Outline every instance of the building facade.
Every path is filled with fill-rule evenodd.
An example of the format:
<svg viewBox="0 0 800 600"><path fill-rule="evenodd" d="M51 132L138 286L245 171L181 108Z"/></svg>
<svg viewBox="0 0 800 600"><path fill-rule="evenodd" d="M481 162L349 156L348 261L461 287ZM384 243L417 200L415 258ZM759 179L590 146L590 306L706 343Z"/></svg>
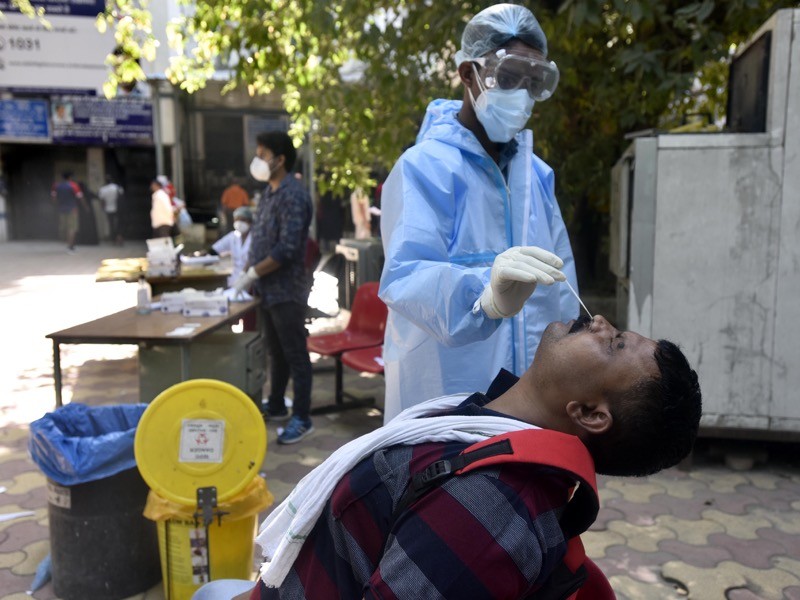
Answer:
<svg viewBox="0 0 800 600"><path fill-rule="evenodd" d="M223 81L212 81L204 90L189 96L163 79L170 55L166 37L166 24L182 10L173 0L152 3L153 28L161 44L154 62L141 65L149 78L107 101L101 88L109 73L106 58L114 49L113 32L99 33L94 22L104 7L104 0L34 0L33 5L44 7L49 26L20 14L8 0L0 0L5 18L0 24L0 240L56 239L57 217L50 195L51 185L69 170L91 200L109 174L127 191L119 209L126 239L143 239L149 235L150 180L160 173L169 176L196 222L214 223L220 195L232 176L254 193L259 187L249 176L248 166L254 152L255 135L262 131L288 128L288 120L278 94L253 98L238 90L222 95ZM95 243L104 237L100 204L95 198L92 211L82 215L79 243Z"/></svg>

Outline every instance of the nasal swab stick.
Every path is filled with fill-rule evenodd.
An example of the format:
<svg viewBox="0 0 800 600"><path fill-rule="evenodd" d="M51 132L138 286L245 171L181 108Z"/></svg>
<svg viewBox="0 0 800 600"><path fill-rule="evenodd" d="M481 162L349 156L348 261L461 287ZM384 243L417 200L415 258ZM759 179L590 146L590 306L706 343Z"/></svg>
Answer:
<svg viewBox="0 0 800 600"><path fill-rule="evenodd" d="M587 308L580 298L577 293L571 285L568 280L565 279L564 282L583 308L587 313L592 320L593 316Z"/></svg>

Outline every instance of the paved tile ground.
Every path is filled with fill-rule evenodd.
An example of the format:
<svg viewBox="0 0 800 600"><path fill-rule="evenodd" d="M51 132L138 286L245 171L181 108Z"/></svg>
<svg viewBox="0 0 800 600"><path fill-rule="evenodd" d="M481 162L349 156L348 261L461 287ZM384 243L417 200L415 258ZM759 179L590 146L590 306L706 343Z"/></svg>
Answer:
<svg viewBox="0 0 800 600"><path fill-rule="evenodd" d="M800 600L800 467L796 444L721 444L703 439L690 470L671 469L655 476L638 479L601 478L601 514L585 539L588 552L604 570L621 600L688 598L700 600ZM32 515L0 522L0 600L23 600L37 565L49 550L45 480L27 455L28 424L53 408L52 357L46 334L134 304L135 286L121 283L95 283L93 276L101 258L142 255L143 244L128 243L124 248L104 247L80 248L76 255L66 255L60 243L0 243L0 303L2 318L2 363L0 367L0 484L0 516L32 510ZM137 362L135 346L64 346L62 353L65 401L85 402L94 405L136 402L138 397ZM316 432L300 444L283 448L275 443L275 426L268 426L269 446L262 470L278 502L299 479L343 443L380 425L380 412L364 409L315 418ZM315 367L314 405L333 402L333 376L324 361ZM382 380L348 372L345 385L363 394L376 394L382 402ZM725 465L725 452L765 458L747 470L734 470ZM139 600L163 600L160 585L135 597ZM39 600L55 599L51 583L32 595Z"/></svg>

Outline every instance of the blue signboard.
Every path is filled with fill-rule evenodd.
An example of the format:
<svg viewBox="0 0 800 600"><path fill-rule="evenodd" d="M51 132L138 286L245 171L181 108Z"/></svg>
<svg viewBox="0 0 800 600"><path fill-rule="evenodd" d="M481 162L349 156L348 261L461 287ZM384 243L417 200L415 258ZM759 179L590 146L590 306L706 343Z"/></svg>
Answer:
<svg viewBox="0 0 800 600"><path fill-rule="evenodd" d="M47 15L74 16L95 17L100 13L104 11L105 5L104 0L32 0L31 4L36 8L43 7ZM0 11L11 12L18 12L18 8L9 0L0 0Z"/></svg>
<svg viewBox="0 0 800 600"><path fill-rule="evenodd" d="M16 96L38 96L61 95L79 95L98 96L97 91L91 89L81 90L77 90L69 88L27 87L6 87L0 86L0 94L8 94Z"/></svg>
<svg viewBox="0 0 800 600"><path fill-rule="evenodd" d="M102 145L153 145L153 131L152 104L148 98L119 98L112 100L98 97L69 95L71 96L51 96L51 116L53 127L53 143L60 144Z"/></svg>
<svg viewBox="0 0 800 600"><path fill-rule="evenodd" d="M48 116L48 104L47 100L29 99L13 99L9 100L0 100L0 141L27 142L49 142L51 135Z"/></svg>

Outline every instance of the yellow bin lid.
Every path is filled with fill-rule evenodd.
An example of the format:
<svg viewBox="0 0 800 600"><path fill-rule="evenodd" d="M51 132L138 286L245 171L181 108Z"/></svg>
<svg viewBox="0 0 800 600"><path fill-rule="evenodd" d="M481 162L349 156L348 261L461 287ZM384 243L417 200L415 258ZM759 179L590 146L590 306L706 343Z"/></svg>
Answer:
<svg viewBox="0 0 800 600"><path fill-rule="evenodd" d="M177 384L165 390L155 398L142 415L135 434L134 449L137 466L143 478L151 489L168 500L189 506L196 506L196 489L203 487L216 486L218 503L234 497L246 487L259 471L266 453L267 439L266 429L260 412L253 401L239 389L222 381L207 379L196 379Z"/></svg>

